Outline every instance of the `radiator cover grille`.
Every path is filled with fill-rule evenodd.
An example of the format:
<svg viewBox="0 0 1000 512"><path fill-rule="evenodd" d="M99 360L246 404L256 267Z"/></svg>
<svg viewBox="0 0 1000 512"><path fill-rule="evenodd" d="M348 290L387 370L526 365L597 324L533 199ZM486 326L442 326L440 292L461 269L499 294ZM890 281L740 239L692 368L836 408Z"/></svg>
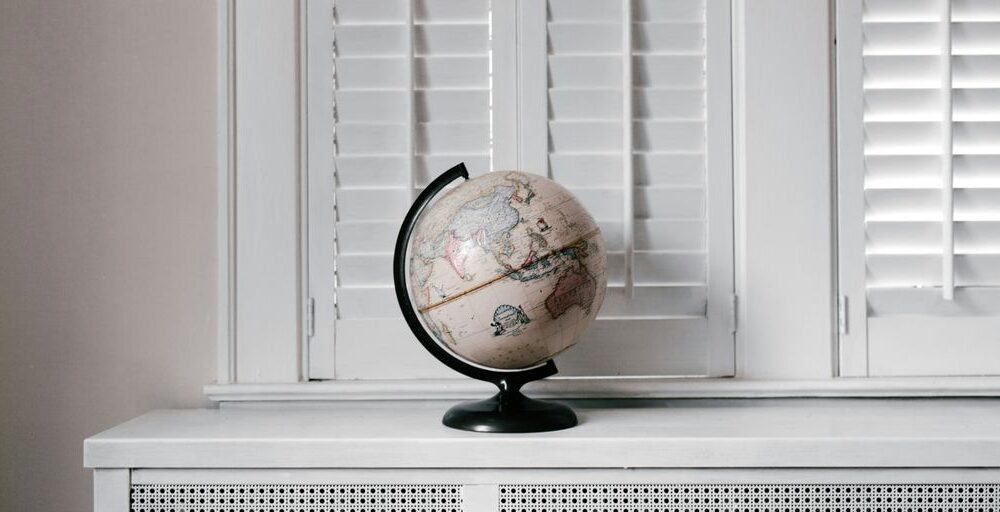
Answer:
<svg viewBox="0 0 1000 512"><path fill-rule="evenodd" d="M664 511L713 512L983 512L1000 510L1000 484L672 484L541 484L519 485L501 484L499 490L498 512L641 512ZM133 484L131 488L131 511L136 512L410 512L459 512L463 510L462 485L374 484L370 485L226 484Z"/></svg>
<svg viewBox="0 0 1000 512"><path fill-rule="evenodd" d="M462 512L462 485L301 485L291 484L269 485L236 485L232 484L210 485L134 484L131 488L131 512L242 512L257 511L278 512L421 512L425 511L446 512Z"/></svg>
<svg viewBox="0 0 1000 512"><path fill-rule="evenodd" d="M682 511L719 512L723 511L812 512L940 512L995 511L1000 509L1000 484L942 485L847 485L791 484L769 485L710 484L702 485L611 485L500 485L500 512L571 512Z"/></svg>

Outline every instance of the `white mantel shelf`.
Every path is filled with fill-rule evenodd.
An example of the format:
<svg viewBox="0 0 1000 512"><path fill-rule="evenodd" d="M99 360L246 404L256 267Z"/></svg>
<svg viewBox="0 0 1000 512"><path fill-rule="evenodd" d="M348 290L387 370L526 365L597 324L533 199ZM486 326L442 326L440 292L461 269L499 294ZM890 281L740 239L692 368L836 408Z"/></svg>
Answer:
<svg viewBox="0 0 1000 512"><path fill-rule="evenodd" d="M573 402L582 424L570 430L537 434L485 434L457 431L440 425L441 414L454 402L424 401L356 401L308 405L243 405L218 409L154 411L85 440L84 463L89 468L452 468L483 467L485 460L493 468L773 468L1000 467L1000 399L755 399L751 400L684 400Z"/></svg>

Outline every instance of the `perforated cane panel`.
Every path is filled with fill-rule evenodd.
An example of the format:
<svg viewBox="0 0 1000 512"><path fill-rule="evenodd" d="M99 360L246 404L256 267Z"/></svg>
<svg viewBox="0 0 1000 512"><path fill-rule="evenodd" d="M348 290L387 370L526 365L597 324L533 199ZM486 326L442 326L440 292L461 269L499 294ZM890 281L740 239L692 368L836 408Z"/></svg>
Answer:
<svg viewBox="0 0 1000 512"><path fill-rule="evenodd" d="M714 485L502 485L499 490L500 512L626 512L630 511L769 512L939 512L1000 511L1000 485Z"/></svg>
<svg viewBox="0 0 1000 512"><path fill-rule="evenodd" d="M131 486L131 508L132 512L311 512L462 512L462 487L458 485L206 485L136 485Z"/></svg>

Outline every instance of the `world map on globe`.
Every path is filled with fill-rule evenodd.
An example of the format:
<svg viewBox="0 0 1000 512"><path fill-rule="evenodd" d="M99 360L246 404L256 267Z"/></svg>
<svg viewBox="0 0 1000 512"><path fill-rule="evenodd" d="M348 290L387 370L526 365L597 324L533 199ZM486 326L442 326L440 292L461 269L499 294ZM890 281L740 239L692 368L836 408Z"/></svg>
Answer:
<svg viewBox="0 0 1000 512"><path fill-rule="evenodd" d="M566 188L541 176L513 171L486 173L449 190L421 214L409 244L407 276L410 295L425 327L448 350L476 364L497 369L525 368L551 358L573 345L597 316L606 290L606 253L599 228L580 202Z"/></svg>

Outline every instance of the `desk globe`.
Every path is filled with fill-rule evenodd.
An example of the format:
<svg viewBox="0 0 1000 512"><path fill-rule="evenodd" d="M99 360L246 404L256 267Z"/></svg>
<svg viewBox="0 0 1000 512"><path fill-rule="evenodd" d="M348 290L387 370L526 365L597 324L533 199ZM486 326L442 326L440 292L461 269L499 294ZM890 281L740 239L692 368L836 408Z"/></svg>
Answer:
<svg viewBox="0 0 1000 512"><path fill-rule="evenodd" d="M575 344L594 320L604 298L606 286L606 253L599 228L580 202L562 186L541 176L515 171L492 172L469 180L464 164L459 164L433 181L416 200L402 224L393 261L397 298L407 323L423 346L448 366L468 376L497 384L500 393L487 400L460 404L446 413L444 423L455 428L489 432L533 432L566 428L576 425L576 415L565 405L529 399L519 392L524 383L557 373L552 358ZM448 184L460 178L468 180L443 193Z"/></svg>

